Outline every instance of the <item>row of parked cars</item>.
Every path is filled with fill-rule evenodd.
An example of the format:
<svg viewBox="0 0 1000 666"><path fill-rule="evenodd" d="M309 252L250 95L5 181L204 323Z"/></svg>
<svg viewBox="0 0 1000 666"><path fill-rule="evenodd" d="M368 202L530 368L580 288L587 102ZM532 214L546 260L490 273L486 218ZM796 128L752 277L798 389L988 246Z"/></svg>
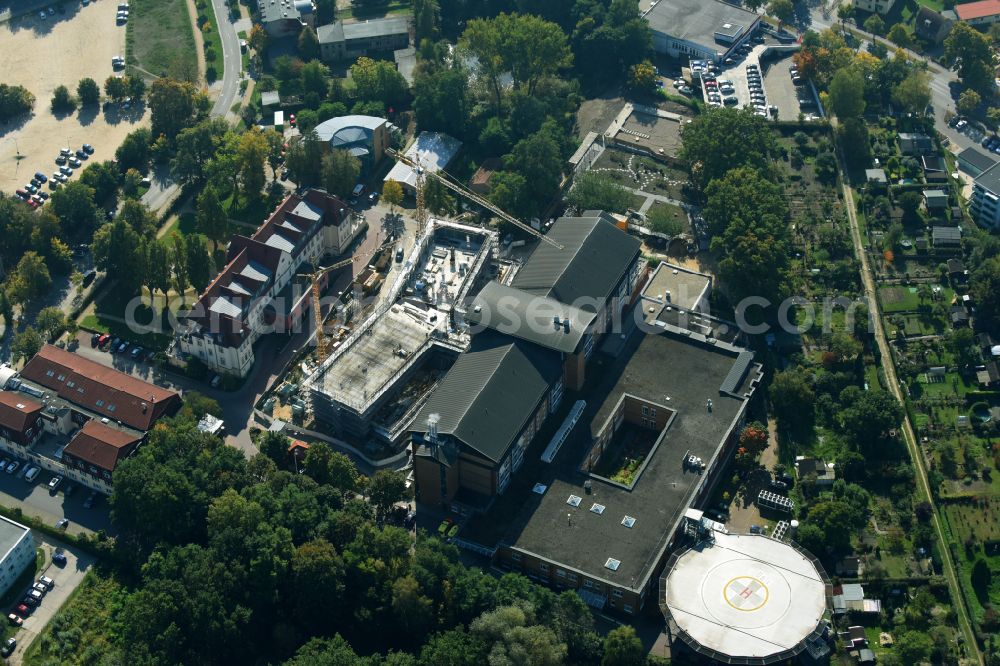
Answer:
<svg viewBox="0 0 1000 666"><path fill-rule="evenodd" d="M43 575L25 591L24 595L7 618L10 625L18 627L22 626L25 619L33 612L36 607L40 606L46 594L54 588L55 584L54 579ZM10 655L16 647L16 639L9 637L0 650L0 655L5 657ZM53 562L62 565L66 563L65 555L61 549L57 549L53 556Z"/></svg>
<svg viewBox="0 0 1000 666"><path fill-rule="evenodd" d="M118 337L112 337L109 333L102 334L94 333L91 338L91 346L108 352L114 354L120 355L128 353L134 360L142 360L147 358L153 354L152 350L147 350L138 344L134 345L123 339Z"/></svg>
<svg viewBox="0 0 1000 666"><path fill-rule="evenodd" d="M1000 136L994 135L988 136L982 140L981 145L982 147L995 153L1000 154Z"/></svg>
<svg viewBox="0 0 1000 666"><path fill-rule="evenodd" d="M30 181L21 189L16 190L15 195L33 208L37 208L49 200L49 193L42 188L47 184L49 189L56 190L72 176L75 168L79 168L84 160L94 153L94 148L89 144L84 144L81 149L76 150L75 155L69 147L62 148L59 155L55 161L59 168L50 178L40 171L36 172Z"/></svg>

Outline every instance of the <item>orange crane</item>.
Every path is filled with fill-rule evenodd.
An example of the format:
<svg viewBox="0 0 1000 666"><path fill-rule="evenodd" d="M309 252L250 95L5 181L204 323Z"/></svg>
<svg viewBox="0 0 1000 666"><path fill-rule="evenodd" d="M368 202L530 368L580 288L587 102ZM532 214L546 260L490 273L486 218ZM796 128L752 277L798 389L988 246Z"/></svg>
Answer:
<svg viewBox="0 0 1000 666"><path fill-rule="evenodd" d="M329 341L324 329L324 317L321 308L321 300L320 281L322 277L335 270L348 266L362 259L358 255L322 268L310 273L298 273L297 277L303 278L311 282L312 306L314 316L317 340L317 355L320 363L326 360L329 350ZM394 239L381 245L372 252L372 256L396 243Z"/></svg>
<svg viewBox="0 0 1000 666"><path fill-rule="evenodd" d="M425 177L430 176L452 191L489 211L501 219L551 245L560 250L565 249L562 245L551 238L507 213L488 200L465 187L437 172L428 171L421 166L419 162L392 148L387 148L386 153L401 162L412 168L417 176L416 189L417 212L416 219L422 229L427 216L424 205L424 191Z"/></svg>

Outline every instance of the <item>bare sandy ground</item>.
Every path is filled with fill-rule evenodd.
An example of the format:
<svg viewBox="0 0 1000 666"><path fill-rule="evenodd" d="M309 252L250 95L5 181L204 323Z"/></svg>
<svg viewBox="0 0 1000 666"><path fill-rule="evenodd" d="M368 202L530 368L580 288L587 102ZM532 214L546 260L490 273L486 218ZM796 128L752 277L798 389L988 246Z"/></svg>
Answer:
<svg viewBox="0 0 1000 666"><path fill-rule="evenodd" d="M125 27L116 25L117 0L99 0L84 8L80 3L66 2L65 11L41 21L36 12L0 25L0 82L24 86L36 96L33 115L0 126L0 191L12 193L29 181L36 170L50 175L55 169L54 159L63 145L78 148L85 142L95 146L94 160L111 159L124 137L135 128L148 122L148 113L91 107L57 117L49 110L52 93L60 84L65 85L74 93L79 80L89 76L101 86L112 71L111 58L125 53ZM18 152L24 159L16 159Z"/></svg>

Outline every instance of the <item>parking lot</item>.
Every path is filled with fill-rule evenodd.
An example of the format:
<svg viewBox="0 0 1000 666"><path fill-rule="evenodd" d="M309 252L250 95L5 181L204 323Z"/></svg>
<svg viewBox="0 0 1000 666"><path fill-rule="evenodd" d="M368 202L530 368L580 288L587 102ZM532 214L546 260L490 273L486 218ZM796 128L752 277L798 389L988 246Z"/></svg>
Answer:
<svg viewBox="0 0 1000 666"><path fill-rule="evenodd" d="M0 60L4 65L4 83L23 86L36 96L33 114L0 126L0 191L11 193L24 187L36 171L50 176L57 168L54 161L61 147L69 146L76 150L86 142L95 146L95 160L112 159L118 146L127 134L149 120L144 108L124 110L117 107L86 107L68 115L51 113L50 102L54 88L65 84L74 95L79 81L86 77L93 78L101 87L112 72L111 58L124 53L125 28L116 24L117 3L113 2L94 2L85 7L78 1L53 6L54 13L41 20L35 11L0 25Z"/></svg>
<svg viewBox="0 0 1000 666"><path fill-rule="evenodd" d="M103 531L112 532L107 499L99 494L93 508L85 509L84 504L91 491L84 486L64 480L55 492L50 492L47 485L53 474L43 469L32 483L25 480L24 475L29 462L19 458L20 465L14 474L0 473L0 504L12 509L19 508L25 514L30 515L54 527L60 519L66 518L69 522L66 529L73 534ZM69 497L64 494L70 485L76 486ZM13 459L10 454L0 452L0 458Z"/></svg>
<svg viewBox="0 0 1000 666"><path fill-rule="evenodd" d="M17 644L15 651L8 659L9 664L19 664L26 649L48 623L82 581L85 575L94 563L94 558L86 553L74 550L64 544L35 533L36 545L45 551L45 563L34 578L44 575L52 579L54 583L53 587L47 592L41 602L25 619L22 627L13 634ZM66 558L65 564L56 564L52 562L52 555L58 547ZM4 614L10 613L13 609L4 609Z"/></svg>

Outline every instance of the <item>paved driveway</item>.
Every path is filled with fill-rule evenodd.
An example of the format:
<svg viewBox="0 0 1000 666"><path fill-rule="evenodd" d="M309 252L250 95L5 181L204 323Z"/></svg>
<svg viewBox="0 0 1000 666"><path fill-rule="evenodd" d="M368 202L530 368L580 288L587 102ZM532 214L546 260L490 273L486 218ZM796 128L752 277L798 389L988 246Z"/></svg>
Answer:
<svg viewBox="0 0 1000 666"><path fill-rule="evenodd" d="M14 634L17 644L15 651L8 659L9 664L21 664L24 652L31 643L44 628L81 582L95 560L94 556L72 549L63 543L35 533L36 545L45 551L45 563L37 576L45 575L53 579L55 587L46 594L41 603L25 621L22 628ZM59 566L52 563L51 558L55 548L62 548L67 560L65 565ZM5 614L10 611L4 609Z"/></svg>
<svg viewBox="0 0 1000 666"><path fill-rule="evenodd" d="M34 483L27 482L22 478L27 466L23 460L21 466L15 474L0 473L0 504L10 508L18 508L25 514L30 515L53 527L59 519L64 517L69 520L68 531L75 534L84 533L94 533L103 529L110 534L112 531L107 500L101 497L92 509L84 509L83 504L91 490L79 485L68 499L63 493L66 481L57 493L51 494L46 485L52 475L45 471L39 474Z"/></svg>

